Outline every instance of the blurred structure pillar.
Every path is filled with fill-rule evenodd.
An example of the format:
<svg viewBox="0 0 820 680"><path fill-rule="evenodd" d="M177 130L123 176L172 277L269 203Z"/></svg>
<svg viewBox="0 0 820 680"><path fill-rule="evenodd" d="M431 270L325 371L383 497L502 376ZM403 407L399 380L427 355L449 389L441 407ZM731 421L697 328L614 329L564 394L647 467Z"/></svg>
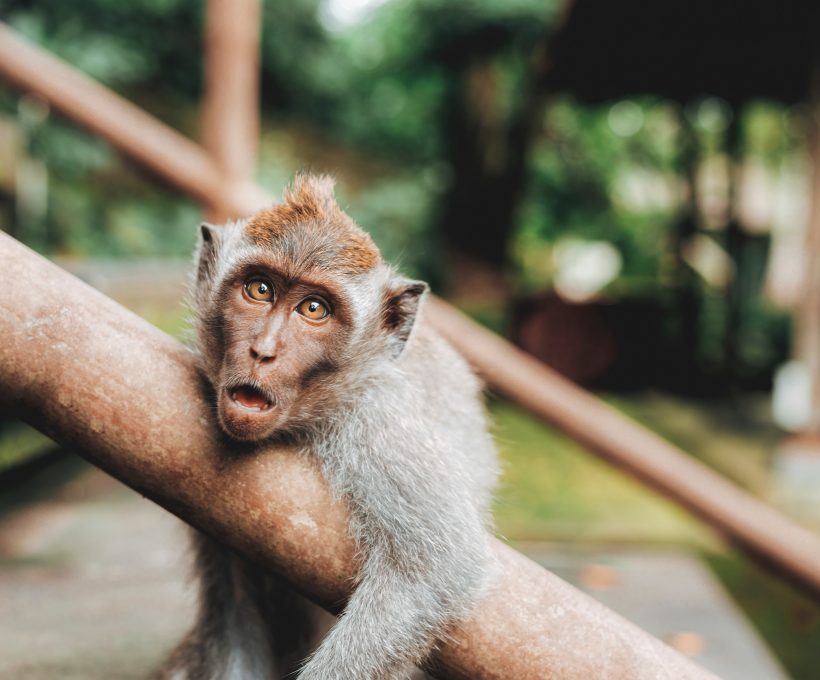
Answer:
<svg viewBox="0 0 820 680"><path fill-rule="evenodd" d="M687 193L683 208L671 231L670 242L672 269L671 274L678 327L675 360L668 369L675 373L674 380L678 387L688 391L694 388L693 383L697 376L696 359L699 342L699 322L701 306L701 297L695 272L685 256L694 242L698 232L700 198L697 177L697 172L700 161L700 151L696 134L682 109L678 109L679 142L679 160Z"/></svg>
<svg viewBox="0 0 820 680"><path fill-rule="evenodd" d="M259 129L259 57L261 9L259 0L208 0L205 27L205 91L202 113L201 135L202 145L215 162L230 193L231 186L240 186L252 180L255 168ZM218 205L212 205L207 209L206 218L218 223L235 216Z"/></svg>
<svg viewBox="0 0 820 680"><path fill-rule="evenodd" d="M817 492L820 481L820 59L816 59L810 91L809 107L805 122L808 162L808 209L801 266L802 283L794 308L794 337L793 352L795 362L782 371L775 383L775 413L787 406L788 412L779 414L781 419L786 416L800 428L797 433L789 437L778 447L775 465L776 488L780 504L799 516L820 520L820 497Z"/></svg>
<svg viewBox="0 0 820 680"><path fill-rule="evenodd" d="M743 274L745 269L744 244L746 236L741 220L741 212L739 208L739 191L743 161L743 128L742 124L743 108L737 104L732 110L724 142L727 159L727 213L724 227L726 235L726 250L734 266L724 291L725 321L723 339L723 357L725 381L730 389L734 389L739 376L741 360L740 352L741 330L743 320L745 300L743 288Z"/></svg>
<svg viewBox="0 0 820 680"><path fill-rule="evenodd" d="M809 206L804 254L802 292L797 301L795 331L795 357L803 363L808 374L810 386L810 418L805 428L805 433L820 438L820 66L816 66L812 85L810 108L806 123L809 158Z"/></svg>

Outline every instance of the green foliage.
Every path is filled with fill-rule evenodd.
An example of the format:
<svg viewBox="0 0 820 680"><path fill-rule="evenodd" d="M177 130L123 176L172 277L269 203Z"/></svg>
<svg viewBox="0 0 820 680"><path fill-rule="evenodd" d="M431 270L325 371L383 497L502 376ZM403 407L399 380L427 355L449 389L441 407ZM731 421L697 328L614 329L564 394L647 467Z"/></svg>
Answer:
<svg viewBox="0 0 820 680"><path fill-rule="evenodd" d="M13 231L26 242L42 251L69 254L157 255L181 255L191 249L197 212L192 206L143 179L117 157L105 143L49 113L37 100L15 98L6 93L0 100L0 111L17 119L28 155L48 171L47 208L30 218L23 216ZM76 3L46 0L36 3L2 0L2 14L15 29L99 81L121 92L149 109L171 113L163 117L175 124L183 120L178 103L189 106L200 94L201 48L201 4L190 0L146 0L124 3L113 0L92 0Z"/></svg>
<svg viewBox="0 0 820 680"><path fill-rule="evenodd" d="M295 84L304 99L314 96L314 104L307 106L304 112L346 142L408 162L428 162L441 157L447 140L442 139L443 107L450 92L459 86L459 76L468 63L500 54L518 54L519 59L527 57L535 36L545 31L557 3L520 0L514 2L418 0L414 2L391 2L378 9L362 26L327 34L325 43L316 51L310 49L307 58L314 68Z"/></svg>
<svg viewBox="0 0 820 680"><path fill-rule="evenodd" d="M152 86L162 96L197 95L200 90L201 52L201 18L204 4L193 0L84 0L80 2L66 2L62 0L38 0L37 4L22 0L1 0L0 13L13 27L31 39L107 85L119 89L139 84Z"/></svg>
<svg viewBox="0 0 820 680"><path fill-rule="evenodd" d="M433 281L437 274L438 249L433 247L435 240L430 233L432 203L430 192L414 177L398 177L372 185L349 205L349 213L369 231L388 261L398 264L404 273ZM344 203L344 194L339 198Z"/></svg>
<svg viewBox="0 0 820 680"><path fill-rule="evenodd" d="M589 240L603 240L615 245L623 257L624 265L622 276L628 280L649 282L657 279L659 268L659 246L672 219L679 209L677 202L662 203L639 210L626 204L622 196L622 185L632 179L646 182L653 179L673 193L676 160L674 112L669 104L654 101L630 102L640 117L639 128L630 134L617 134L613 129L613 113L618 105L594 108L581 107L569 99L563 98L549 106L545 123L546 132L533 149L529 186L520 211L518 232L513 244L524 287L541 287L549 282L549 272L533 271L522 256L538 243L549 244L568 236Z"/></svg>
<svg viewBox="0 0 820 680"><path fill-rule="evenodd" d="M264 129L291 136L299 147L290 159L263 153L260 178L275 191L295 169L305 166L334 171L351 185L349 206L387 252L421 275L441 282L447 266L440 254L450 192L475 167L485 162L484 180L510 167L511 137L534 95L529 70L536 50L547 44L561 4L554 0L395 0L378 7L359 25L341 26L330 21L323 0L268 0L263 4L261 74ZM720 155L733 114L720 99L703 99L683 107L648 97L585 108L567 97L553 98L525 153L529 159L507 244L510 255L507 275L515 292L540 290L554 282L553 249L565 237L613 243L624 262L621 273L608 290L613 296L652 293L675 282L669 232L685 210L681 162L681 121L691 124L700 154ZM1 89L0 115L17 126L33 172L47 169L47 206L31 211L19 210L0 194L0 223L43 252L112 255L183 255L191 246L197 210L124 162L108 147L29 99ZM202 28L204 3L193 0L38 0L0 0L0 13L16 29L184 132L194 137L202 84ZM762 160L771 171L796 166L799 117L775 105L762 103L749 107L740 121L746 156ZM765 371L785 353L784 319L756 301L760 282L745 287L741 353L742 363ZM698 280L703 297L699 355L705 363L720 364L726 319L720 300L724 293ZM318 139L319 151L299 157L306 135ZM376 159L380 171L363 170L355 155Z"/></svg>

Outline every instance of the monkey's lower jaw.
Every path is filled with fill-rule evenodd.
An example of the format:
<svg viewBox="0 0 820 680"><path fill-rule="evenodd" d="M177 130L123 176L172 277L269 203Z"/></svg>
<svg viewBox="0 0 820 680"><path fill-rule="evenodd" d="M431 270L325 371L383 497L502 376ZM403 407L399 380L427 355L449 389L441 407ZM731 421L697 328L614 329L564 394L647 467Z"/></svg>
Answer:
<svg viewBox="0 0 820 680"><path fill-rule="evenodd" d="M228 395L232 401L240 407L252 411L269 411L273 406L273 401L270 397L251 385L242 385L228 390Z"/></svg>
<svg viewBox="0 0 820 680"><path fill-rule="evenodd" d="M244 441L253 441L263 439L269 436L276 428L282 415L276 405L274 397L250 385L241 385L225 389L220 396L218 408L220 423L224 431L233 438Z"/></svg>

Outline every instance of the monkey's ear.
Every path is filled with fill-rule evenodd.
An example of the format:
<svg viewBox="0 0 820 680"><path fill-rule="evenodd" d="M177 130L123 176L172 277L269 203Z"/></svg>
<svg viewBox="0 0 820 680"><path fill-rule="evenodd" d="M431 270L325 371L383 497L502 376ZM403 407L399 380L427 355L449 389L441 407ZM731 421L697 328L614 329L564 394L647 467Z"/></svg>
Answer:
<svg viewBox="0 0 820 680"><path fill-rule="evenodd" d="M217 228L215 225L203 221L200 225L200 231L203 243L207 243L212 242L214 233Z"/></svg>
<svg viewBox="0 0 820 680"><path fill-rule="evenodd" d="M200 226L200 235L197 277L199 282L210 280L214 274L219 240L219 227L210 223L204 222Z"/></svg>
<svg viewBox="0 0 820 680"><path fill-rule="evenodd" d="M425 282L396 277L390 283L385 294L385 299L382 319L384 328L389 334L391 338L391 349L395 358L401 353L413 328L422 296L430 288Z"/></svg>

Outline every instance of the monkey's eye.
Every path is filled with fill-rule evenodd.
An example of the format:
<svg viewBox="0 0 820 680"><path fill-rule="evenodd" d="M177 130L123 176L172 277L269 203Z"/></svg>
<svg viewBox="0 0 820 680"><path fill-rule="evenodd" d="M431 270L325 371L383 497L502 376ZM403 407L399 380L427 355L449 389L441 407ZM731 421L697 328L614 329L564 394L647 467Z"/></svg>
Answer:
<svg viewBox="0 0 820 680"><path fill-rule="evenodd" d="M269 281L261 278L254 278L244 282L244 288L249 297L258 301L272 301L274 297L274 293L273 288Z"/></svg>
<svg viewBox="0 0 820 680"><path fill-rule="evenodd" d="M325 319L330 315L330 311L328 305L318 298L310 297L302 301L296 308L297 313L312 321L319 321Z"/></svg>

